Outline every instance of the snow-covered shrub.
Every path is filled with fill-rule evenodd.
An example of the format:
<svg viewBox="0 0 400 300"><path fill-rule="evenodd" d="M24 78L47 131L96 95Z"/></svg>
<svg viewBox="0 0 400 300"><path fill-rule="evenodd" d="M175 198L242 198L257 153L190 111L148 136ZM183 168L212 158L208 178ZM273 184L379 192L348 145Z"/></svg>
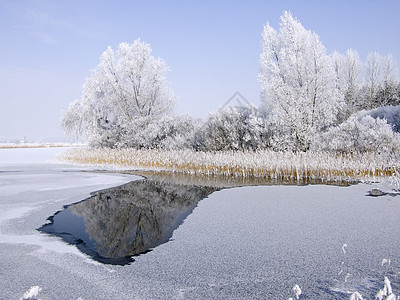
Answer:
<svg viewBox="0 0 400 300"><path fill-rule="evenodd" d="M200 122L187 116L163 116L165 117L155 119L151 118L142 118L136 121L134 125L125 133L120 142L117 143L117 148L124 148L128 147L138 149L156 149L177 150L191 148L193 143L194 137Z"/></svg>
<svg viewBox="0 0 400 300"><path fill-rule="evenodd" d="M400 133L400 105L396 105L398 106L389 106L381 107L368 111L363 111L358 113L357 115L359 119L367 115L368 115L375 119L386 119L387 123L391 125L393 130L394 131Z"/></svg>
<svg viewBox="0 0 400 300"><path fill-rule="evenodd" d="M391 126L387 123L386 119L374 118L368 115L359 118L357 114L351 116L348 120L338 126L330 128L327 132L321 134L319 143L314 146L320 150L337 151L342 153L363 152L370 152L395 154L399 152L400 146L400 134L393 131Z"/></svg>
<svg viewBox="0 0 400 300"><path fill-rule="evenodd" d="M255 108L247 107L227 107L214 114L210 114L197 136L195 147L199 150L211 151L242 150L251 150L264 149L268 147L269 139L268 129L264 120Z"/></svg>

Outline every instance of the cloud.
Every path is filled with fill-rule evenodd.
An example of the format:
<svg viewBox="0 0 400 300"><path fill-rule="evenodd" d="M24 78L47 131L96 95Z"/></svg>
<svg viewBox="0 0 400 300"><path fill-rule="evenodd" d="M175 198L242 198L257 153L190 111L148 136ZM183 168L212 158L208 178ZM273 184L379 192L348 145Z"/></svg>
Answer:
<svg viewBox="0 0 400 300"><path fill-rule="evenodd" d="M87 14L84 14L80 7L69 5L65 2L32 0L27 2L23 1L14 1L0 0L0 7L2 14L7 16L10 21L8 26L17 30L16 33L22 33L46 45L54 46L61 42L61 38L68 35L92 39L97 39L102 37L98 31L92 29L97 28L99 23L89 18Z"/></svg>
<svg viewBox="0 0 400 300"><path fill-rule="evenodd" d="M45 13L35 10L30 9L26 11L25 16L26 20L28 21L28 25L25 27L29 32L32 37L48 45L53 46L57 44L57 40L54 34L49 33L55 30L54 29L66 27L64 23L54 19L49 15Z"/></svg>
<svg viewBox="0 0 400 300"><path fill-rule="evenodd" d="M54 44L57 40L54 33L57 32L57 36L61 34L67 33L86 38L97 38L99 33L93 34L83 23L87 22L88 17L86 15L83 19L80 13L76 14L68 8L58 6L55 12L49 9L45 12L38 9L30 9L26 11L25 17L30 24L33 34L37 38L48 44Z"/></svg>
<svg viewBox="0 0 400 300"><path fill-rule="evenodd" d="M48 45L53 46L57 44L57 43L56 39L49 34L43 31L33 31L31 34L32 36L38 40L39 40Z"/></svg>

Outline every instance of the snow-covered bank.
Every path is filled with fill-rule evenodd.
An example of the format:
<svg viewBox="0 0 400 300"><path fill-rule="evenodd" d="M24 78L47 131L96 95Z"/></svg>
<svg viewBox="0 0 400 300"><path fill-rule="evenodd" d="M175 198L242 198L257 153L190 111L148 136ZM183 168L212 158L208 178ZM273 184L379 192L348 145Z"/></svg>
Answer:
<svg viewBox="0 0 400 300"><path fill-rule="evenodd" d="M119 169L151 170L193 174L217 175L254 178L302 179L307 178L318 178L326 180L364 180L371 181L381 177L389 177L400 173L400 161L396 155L390 156L374 153L335 154L323 152L318 153L312 152L276 152L272 151L242 152L223 151L219 152L198 152L190 150L174 151L154 150L116 149L105 148L101 149L75 148L67 151L58 158L62 161L81 164L103 166L108 168Z"/></svg>
<svg viewBox="0 0 400 300"><path fill-rule="evenodd" d="M41 164L56 163L56 156L62 154L69 148L65 147L27 147L29 148L19 147L13 148L8 148L0 149L0 166L4 168L5 166L14 165L22 165Z"/></svg>
<svg viewBox="0 0 400 300"><path fill-rule="evenodd" d="M23 142L19 143L9 142L4 143L0 142L0 149L5 149L26 148L43 148L64 147L79 147L84 146L83 144L69 143L62 143L64 142L56 143L51 143L33 142L35 143L27 142Z"/></svg>

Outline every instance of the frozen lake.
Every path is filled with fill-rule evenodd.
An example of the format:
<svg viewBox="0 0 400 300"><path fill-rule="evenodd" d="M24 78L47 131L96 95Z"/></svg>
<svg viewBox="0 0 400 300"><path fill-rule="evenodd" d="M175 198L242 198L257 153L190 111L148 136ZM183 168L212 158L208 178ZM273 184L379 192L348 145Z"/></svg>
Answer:
<svg viewBox="0 0 400 300"><path fill-rule="evenodd" d="M48 218L67 205L89 198L91 192L121 185L140 178L132 175L93 173L87 168L57 164L49 161L62 149L14 149L0 151L0 295L0 299L18 299L32 284L42 287L41 299L167 299L287 299L294 296L291 288L298 283L304 293L300 299L349 299L348 291L358 290L365 296L373 296L383 285L384 275L390 278L396 295L400 294L400 196L367 197L367 192L378 185L359 184L346 187L319 185L295 186L263 186L232 188L213 192L192 206L187 203L182 220L177 218L178 225L169 241L156 247L150 252L135 257L135 261L124 266L100 263L59 238L37 231ZM383 258L391 259L391 267L381 265ZM103 214L118 207L106 207Z"/></svg>

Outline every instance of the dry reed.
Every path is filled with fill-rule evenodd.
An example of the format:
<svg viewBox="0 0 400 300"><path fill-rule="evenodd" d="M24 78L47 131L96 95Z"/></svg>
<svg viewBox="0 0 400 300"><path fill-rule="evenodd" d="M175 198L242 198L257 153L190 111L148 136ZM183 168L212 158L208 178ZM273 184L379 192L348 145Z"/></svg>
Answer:
<svg viewBox="0 0 400 300"><path fill-rule="evenodd" d="M115 149L104 148L100 149L78 148L73 148L68 150L59 157L60 160L67 162L88 165L95 165L120 170L125 169L147 171L147 170L173 172L199 175L212 175L233 177L256 178L287 179L303 180L308 179L320 179L330 181L335 180L339 181L346 180L367 180L372 181L382 177L389 177L400 171L400 162L395 157L380 155L376 153L335 154L322 152L318 153L311 152L299 153L266 151L248 152L198 152L190 150L173 151L157 150Z"/></svg>

